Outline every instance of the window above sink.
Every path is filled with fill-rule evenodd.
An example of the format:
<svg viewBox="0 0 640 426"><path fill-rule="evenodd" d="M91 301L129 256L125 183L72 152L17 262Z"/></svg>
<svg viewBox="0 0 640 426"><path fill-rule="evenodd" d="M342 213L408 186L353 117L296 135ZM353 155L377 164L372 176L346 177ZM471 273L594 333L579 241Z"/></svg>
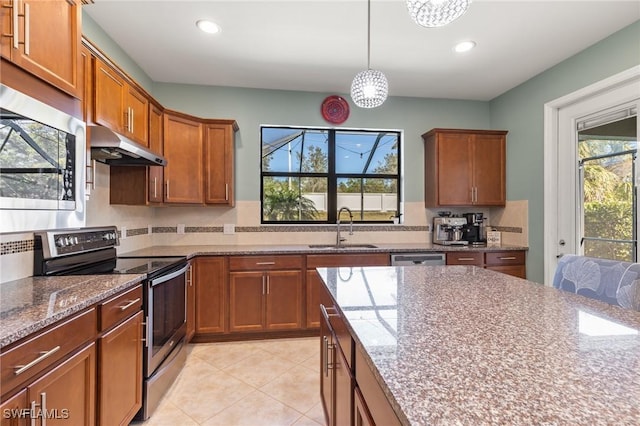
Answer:
<svg viewBox="0 0 640 426"><path fill-rule="evenodd" d="M341 129L261 126L261 224L337 224L337 209L346 205L353 213L353 222L358 223L396 223L401 211L401 172L402 132L398 130Z"/></svg>

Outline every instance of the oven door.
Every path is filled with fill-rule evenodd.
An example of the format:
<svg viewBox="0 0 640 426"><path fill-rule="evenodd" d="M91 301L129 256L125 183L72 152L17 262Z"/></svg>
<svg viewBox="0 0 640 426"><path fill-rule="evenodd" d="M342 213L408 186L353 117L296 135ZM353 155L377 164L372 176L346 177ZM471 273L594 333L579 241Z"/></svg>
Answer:
<svg viewBox="0 0 640 426"><path fill-rule="evenodd" d="M175 346L186 334L186 273L188 265L184 266L148 281L147 286L147 325L146 348L145 377L150 377Z"/></svg>

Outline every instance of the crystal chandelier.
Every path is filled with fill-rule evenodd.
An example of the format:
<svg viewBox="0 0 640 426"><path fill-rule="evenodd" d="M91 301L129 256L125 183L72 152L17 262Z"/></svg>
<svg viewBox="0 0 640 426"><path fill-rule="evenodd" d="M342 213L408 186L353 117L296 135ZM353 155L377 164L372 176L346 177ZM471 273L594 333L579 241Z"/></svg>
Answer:
<svg viewBox="0 0 640 426"><path fill-rule="evenodd" d="M406 0L407 7L412 19L418 24L425 27L438 27L446 25L458 18L465 13L472 0Z"/></svg>
<svg viewBox="0 0 640 426"><path fill-rule="evenodd" d="M384 74L380 71L371 69L370 66L370 0L368 0L368 18L367 41L367 70L358 73L353 80L351 87L351 97L353 101L358 107L365 108L374 108L383 104L388 95L388 82Z"/></svg>

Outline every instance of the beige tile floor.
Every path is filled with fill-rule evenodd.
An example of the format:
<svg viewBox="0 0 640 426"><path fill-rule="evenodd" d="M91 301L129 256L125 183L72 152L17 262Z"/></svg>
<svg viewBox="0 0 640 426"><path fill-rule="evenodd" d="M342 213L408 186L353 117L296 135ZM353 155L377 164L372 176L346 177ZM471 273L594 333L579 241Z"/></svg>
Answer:
<svg viewBox="0 0 640 426"><path fill-rule="evenodd" d="M143 423L131 423L147 426L155 425L188 426L194 425L215 426L282 426L286 425L303 426L317 426L325 424L319 393L319 345L317 337L309 338L264 340L258 341L203 344L189 344L186 365L161 402L159 407L150 419Z"/></svg>

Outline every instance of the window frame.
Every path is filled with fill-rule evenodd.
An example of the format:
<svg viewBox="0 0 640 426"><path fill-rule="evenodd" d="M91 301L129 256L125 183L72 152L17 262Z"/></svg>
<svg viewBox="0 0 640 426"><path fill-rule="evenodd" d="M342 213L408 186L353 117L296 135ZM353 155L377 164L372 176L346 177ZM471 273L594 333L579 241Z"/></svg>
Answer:
<svg viewBox="0 0 640 426"><path fill-rule="evenodd" d="M261 124L259 128L260 152L260 224L265 225L328 225L337 223L337 211L341 207L337 205L338 183L340 179L358 178L365 179L393 179L397 180L396 203L396 217L391 217L387 220L353 220L358 224L391 224L400 222L403 214L403 149L404 132L399 129L340 128L316 126L302 126ZM328 168L327 173L307 172L272 172L263 170L263 159L262 155L263 141L263 132L264 128L303 130L327 132L328 139L327 154ZM279 177L286 178L291 177L296 179L309 178L327 178L327 220L291 220L287 221L265 220L264 215L264 177ZM360 173L336 173L336 133L350 133L359 132L377 134L384 132L396 134L398 142L397 157L397 173L392 175L388 174Z"/></svg>

